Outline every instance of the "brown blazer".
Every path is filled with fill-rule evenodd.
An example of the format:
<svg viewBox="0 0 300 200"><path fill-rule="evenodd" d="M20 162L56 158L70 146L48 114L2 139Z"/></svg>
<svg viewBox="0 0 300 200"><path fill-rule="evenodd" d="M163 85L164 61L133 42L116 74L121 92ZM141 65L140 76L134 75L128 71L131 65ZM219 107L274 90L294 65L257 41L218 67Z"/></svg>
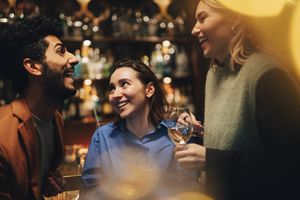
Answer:
<svg viewBox="0 0 300 200"><path fill-rule="evenodd" d="M39 161L38 160L40 151L37 143L36 131L30 111L24 100L14 100L11 104L1 107L0 108L0 200L9 199L19 200L36 199L42 199L42 192L38 182L40 175ZM57 112L55 112L54 135L56 143L57 155L54 162L51 165L50 170L52 171L56 169L62 160L63 154L62 132L63 130L63 117Z"/></svg>

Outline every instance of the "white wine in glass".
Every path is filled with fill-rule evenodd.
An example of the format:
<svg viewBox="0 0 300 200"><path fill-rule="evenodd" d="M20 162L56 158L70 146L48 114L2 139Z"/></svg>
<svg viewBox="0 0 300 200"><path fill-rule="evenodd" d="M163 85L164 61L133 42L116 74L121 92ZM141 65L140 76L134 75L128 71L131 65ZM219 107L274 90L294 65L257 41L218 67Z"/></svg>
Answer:
<svg viewBox="0 0 300 200"><path fill-rule="evenodd" d="M168 113L168 115L166 119L167 123L168 130L168 134L172 141L176 144L186 145L193 133L192 128L191 116L188 108L182 107L171 107Z"/></svg>

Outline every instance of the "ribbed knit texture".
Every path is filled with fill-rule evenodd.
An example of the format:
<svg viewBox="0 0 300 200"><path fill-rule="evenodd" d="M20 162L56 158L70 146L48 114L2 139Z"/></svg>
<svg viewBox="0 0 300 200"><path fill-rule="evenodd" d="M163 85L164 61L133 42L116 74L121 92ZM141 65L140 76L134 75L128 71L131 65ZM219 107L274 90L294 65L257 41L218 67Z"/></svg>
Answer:
<svg viewBox="0 0 300 200"><path fill-rule="evenodd" d="M206 84L205 105L205 126L204 143L205 147L223 150L239 150L262 151L263 147L259 138L255 117L256 95L256 88L259 78L268 71L275 68L276 66L268 57L261 54L255 53L250 56L245 64L241 67L240 71L232 71L228 66L212 68L208 72Z"/></svg>

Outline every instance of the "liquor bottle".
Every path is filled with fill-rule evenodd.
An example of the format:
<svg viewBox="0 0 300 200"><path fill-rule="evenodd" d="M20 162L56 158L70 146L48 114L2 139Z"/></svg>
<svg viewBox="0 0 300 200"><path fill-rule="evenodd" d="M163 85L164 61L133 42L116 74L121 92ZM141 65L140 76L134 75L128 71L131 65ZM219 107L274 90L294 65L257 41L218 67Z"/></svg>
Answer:
<svg viewBox="0 0 300 200"><path fill-rule="evenodd" d="M105 60L106 62L104 63L103 72L103 76L104 78L108 78L110 74L110 70L112 65L113 65L114 61L114 57L112 56L112 52L109 50L107 54L107 58Z"/></svg>
<svg viewBox="0 0 300 200"><path fill-rule="evenodd" d="M157 78L161 79L163 77L164 69L164 64L163 55L161 50L162 46L161 44L157 44L155 47L155 50L152 52L151 57L150 63L154 72L157 77Z"/></svg>
<svg viewBox="0 0 300 200"><path fill-rule="evenodd" d="M92 57L93 68L94 78L99 79L101 79L103 76L104 61L100 55L100 50L99 48L95 48L94 50L93 59Z"/></svg>
<svg viewBox="0 0 300 200"><path fill-rule="evenodd" d="M118 7L112 7L111 23L112 25L112 35L115 37L120 37L121 35L121 31L120 22L119 17L120 19L120 14L117 8Z"/></svg>
<svg viewBox="0 0 300 200"><path fill-rule="evenodd" d="M175 77L186 77L190 75L190 70L188 65L189 61L188 56L184 48L182 47L183 48L179 48L176 52L176 64Z"/></svg>
<svg viewBox="0 0 300 200"><path fill-rule="evenodd" d="M179 15L177 16L175 20L176 34L178 36L185 36L187 33L186 25L185 22L187 19L185 11L181 11Z"/></svg>

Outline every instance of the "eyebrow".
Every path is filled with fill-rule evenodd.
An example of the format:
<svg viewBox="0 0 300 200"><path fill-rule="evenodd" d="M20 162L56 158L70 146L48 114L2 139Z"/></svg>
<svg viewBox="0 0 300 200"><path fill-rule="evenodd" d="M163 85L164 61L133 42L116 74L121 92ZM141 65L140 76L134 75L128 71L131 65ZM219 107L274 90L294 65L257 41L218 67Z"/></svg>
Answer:
<svg viewBox="0 0 300 200"><path fill-rule="evenodd" d="M124 78L120 79L116 82L119 83L120 83L124 81L131 82L132 82L132 80L128 78ZM108 83L111 85L113 85L113 83Z"/></svg>
<svg viewBox="0 0 300 200"><path fill-rule="evenodd" d="M206 14L208 13L204 10L199 13L195 15L196 20L197 19Z"/></svg>
<svg viewBox="0 0 300 200"><path fill-rule="evenodd" d="M60 47L66 48L64 44L62 43L56 43L54 46L55 49L57 46L62 46Z"/></svg>

